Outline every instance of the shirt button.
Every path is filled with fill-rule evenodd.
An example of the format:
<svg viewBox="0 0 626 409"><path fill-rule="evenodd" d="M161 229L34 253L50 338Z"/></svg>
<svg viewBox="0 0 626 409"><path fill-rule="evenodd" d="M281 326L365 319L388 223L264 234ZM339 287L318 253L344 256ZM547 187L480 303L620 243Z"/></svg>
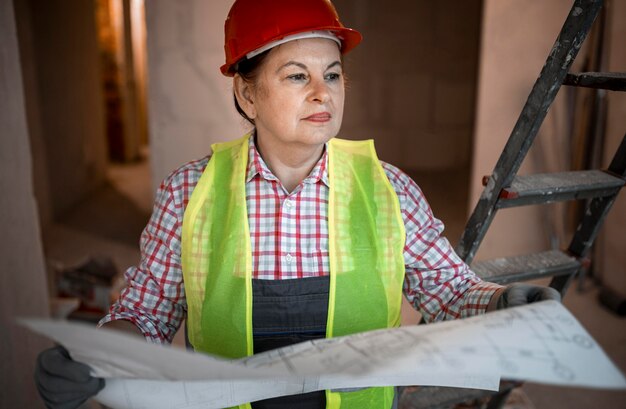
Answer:
<svg viewBox="0 0 626 409"><path fill-rule="evenodd" d="M293 256L291 254L287 254L285 257L285 260L289 263L291 263L293 260Z"/></svg>
<svg viewBox="0 0 626 409"><path fill-rule="evenodd" d="M291 208L293 205L292 201L288 199L286 199L284 203L287 208Z"/></svg>

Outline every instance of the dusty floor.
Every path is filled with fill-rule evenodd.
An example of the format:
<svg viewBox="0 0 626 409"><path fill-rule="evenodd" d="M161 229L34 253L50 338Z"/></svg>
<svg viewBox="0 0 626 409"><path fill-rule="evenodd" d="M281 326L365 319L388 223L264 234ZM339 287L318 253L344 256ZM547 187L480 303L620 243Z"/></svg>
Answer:
<svg viewBox="0 0 626 409"><path fill-rule="evenodd" d="M110 255L120 270L139 261L138 239L151 211L152 196L148 166L146 162L136 164L110 167L109 184L53 225L45 229L44 234L46 257L51 264L76 265L92 255ZM621 318L601 306L597 301L598 287L588 279L580 289L571 289L563 301L621 369L626 373L626 318ZM611 391L557 387L527 383L510 398L507 409L587 409L591 408L614 409L626 409L626 391ZM448 172L422 174L417 172L412 175L424 191L435 213L446 225L446 234L454 244L464 227L467 190L463 172L447 171ZM407 306L403 320L405 324L417 322L420 317Z"/></svg>

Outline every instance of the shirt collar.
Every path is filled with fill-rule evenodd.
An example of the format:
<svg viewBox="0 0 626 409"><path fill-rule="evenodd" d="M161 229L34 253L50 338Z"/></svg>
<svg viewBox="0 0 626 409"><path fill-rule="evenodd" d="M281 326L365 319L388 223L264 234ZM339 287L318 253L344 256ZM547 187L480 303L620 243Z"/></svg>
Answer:
<svg viewBox="0 0 626 409"><path fill-rule="evenodd" d="M278 181L278 179L270 170L258 151L254 142L255 137L249 137L249 144L246 183L250 182L255 176L259 175L269 181ZM328 161L327 144L326 144L323 155L308 175L303 181L303 183L312 184L322 181L327 186L329 186L327 166Z"/></svg>

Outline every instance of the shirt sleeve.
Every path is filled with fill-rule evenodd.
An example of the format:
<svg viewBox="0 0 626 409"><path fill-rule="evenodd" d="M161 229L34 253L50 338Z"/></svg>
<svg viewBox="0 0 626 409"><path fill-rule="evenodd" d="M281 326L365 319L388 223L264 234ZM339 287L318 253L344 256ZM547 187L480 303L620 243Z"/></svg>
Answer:
<svg viewBox="0 0 626 409"><path fill-rule="evenodd" d="M157 193L152 215L141 236L140 243L141 259L138 266L129 268L125 273L126 285L119 298L110 308L109 313L99 322L98 326L113 320L128 320L138 327L150 343L170 343L186 314L186 305L180 254L181 244L180 240L184 205L181 195L181 188L177 185L175 172L162 183Z"/></svg>
<svg viewBox="0 0 626 409"><path fill-rule="evenodd" d="M406 231L406 241L404 251L405 266L406 270L403 290L406 298L422 315L427 322L461 318L486 312L493 295L503 286L484 281L473 272L455 252L449 242L442 234L444 227L443 223L435 217L421 190L411 178L393 166L384 163L385 169L398 195Z"/></svg>

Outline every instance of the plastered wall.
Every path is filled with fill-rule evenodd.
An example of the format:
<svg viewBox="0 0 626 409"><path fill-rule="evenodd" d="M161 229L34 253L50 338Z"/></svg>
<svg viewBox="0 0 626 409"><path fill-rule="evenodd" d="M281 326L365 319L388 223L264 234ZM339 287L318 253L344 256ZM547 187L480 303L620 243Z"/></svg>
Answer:
<svg viewBox="0 0 626 409"><path fill-rule="evenodd" d="M623 188L606 220L604 228L600 235L601 240L600 263L600 273L604 284L626 297L626 190ZM608 70L626 72L626 13L626 1L612 1L610 19L611 34L608 45L610 56L608 63ZM617 147L626 133L626 92L608 92L608 118L606 134L607 139L606 144L605 163L609 163Z"/></svg>
<svg viewBox="0 0 626 409"><path fill-rule="evenodd" d="M16 19L18 26L21 62L23 67L28 125L33 146L35 181L36 194L44 222L61 216L103 183L107 162L107 156L100 63L96 36L95 13L95 3L81 0L25 1L16 2Z"/></svg>
<svg viewBox="0 0 626 409"><path fill-rule="evenodd" d="M14 319L18 316L44 316L48 314L48 299L39 224L32 183L32 158L26 118L24 96L13 5L13 0L0 0L0 98L2 105L0 112L0 201L0 223L2 234L0 249L0 408L44 408L36 392L33 380L33 372L37 353L50 343L15 325Z"/></svg>
<svg viewBox="0 0 626 409"><path fill-rule="evenodd" d="M234 139L243 135L245 128L243 122L236 113L232 100L231 81L220 74L219 67L223 62L223 23L232 2L228 0L187 0L181 1L156 0L146 2L146 19L148 62L148 112L153 184L155 188L166 175L187 161L208 155L212 143Z"/></svg>

